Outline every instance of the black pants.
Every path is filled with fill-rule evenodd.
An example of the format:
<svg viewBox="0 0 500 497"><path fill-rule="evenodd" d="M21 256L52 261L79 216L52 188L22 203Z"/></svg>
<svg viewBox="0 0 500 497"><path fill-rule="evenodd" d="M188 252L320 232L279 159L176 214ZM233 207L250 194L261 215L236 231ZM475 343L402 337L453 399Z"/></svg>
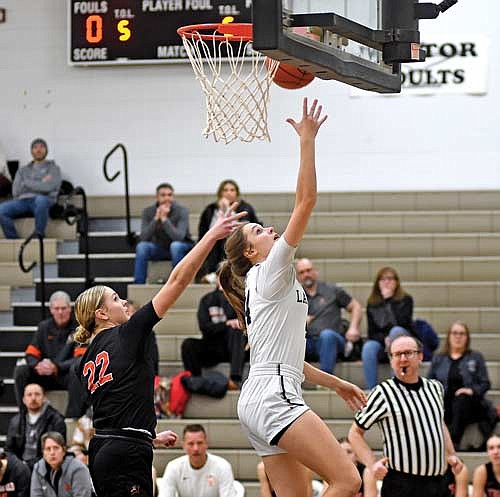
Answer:
<svg viewBox="0 0 500 497"><path fill-rule="evenodd" d="M244 350L248 339L241 331L226 327L225 331L217 334L210 339L204 338L200 339L190 338L185 339L182 343L181 349L184 368L192 373L193 376L201 376L202 372L202 367L211 367L223 362L230 361L230 376L233 381L241 381L243 372L244 363L248 358L248 353Z"/></svg>
<svg viewBox="0 0 500 497"><path fill-rule="evenodd" d="M390 470L382 482L381 497L449 497L450 493L444 476L417 476L399 472L394 470Z"/></svg>
<svg viewBox="0 0 500 497"><path fill-rule="evenodd" d="M479 397L475 395L468 395L462 394L449 399L445 403L445 421L449 429L450 435L455 446L459 445L465 430L468 425L482 420L485 414Z"/></svg>
<svg viewBox="0 0 500 497"><path fill-rule="evenodd" d="M65 417L72 418L79 418L84 414L87 406L87 394L76 374L75 369L80 359L76 359L67 374L58 376L39 376L28 364L16 366L14 372L16 403L21 406L26 384L35 383L40 385L46 390L68 390L68 404L66 410Z"/></svg>
<svg viewBox="0 0 500 497"><path fill-rule="evenodd" d="M104 437L97 435L91 439L89 446L89 469L97 497L153 497L152 469L153 451L151 442L129 437Z"/></svg>

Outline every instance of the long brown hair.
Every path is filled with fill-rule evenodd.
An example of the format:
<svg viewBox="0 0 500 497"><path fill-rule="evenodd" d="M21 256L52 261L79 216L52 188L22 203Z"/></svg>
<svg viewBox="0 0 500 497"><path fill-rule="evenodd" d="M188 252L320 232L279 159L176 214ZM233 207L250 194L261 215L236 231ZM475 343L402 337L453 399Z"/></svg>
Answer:
<svg viewBox="0 0 500 497"><path fill-rule="evenodd" d="M457 320L452 322L448 329L447 334L446 340L441 351L441 355L448 355L451 353L450 342L450 337L452 329L455 325L462 326L466 333L466 338L467 338L465 346L464 354L470 352L470 332L469 328L466 323L461 321Z"/></svg>
<svg viewBox="0 0 500 497"><path fill-rule="evenodd" d="M75 315L79 325L76 330L74 337L74 340L79 343L84 344L88 343L94 332L96 327L95 318L95 311L101 307L103 303L105 292L108 287L101 285L97 285L86 290L79 295L75 302Z"/></svg>
<svg viewBox="0 0 500 497"><path fill-rule="evenodd" d="M380 269L377 273L375 277L371 292L368 298L368 304L373 305L377 305L383 302L384 300L379 287L379 282L383 275L389 274L395 279L396 283L396 288L394 294L392 298L395 300L402 300L407 294L403 289L400 283L400 279L398 274L396 270L391 267L387 266Z"/></svg>
<svg viewBox="0 0 500 497"><path fill-rule="evenodd" d="M217 192L217 198L220 199L222 198L223 192L224 189L227 184L231 184L235 189L236 190L237 198L239 198L240 194L240 190L238 185L235 180L230 179L226 179L221 182L218 187Z"/></svg>
<svg viewBox="0 0 500 497"><path fill-rule="evenodd" d="M243 251L248 248L248 242L243 230L243 224L233 231L227 239L225 243L225 250L227 259L223 262L219 274L219 280L224 294L235 311L240 322L244 330L246 330L245 311L245 276L252 266L250 260L244 256Z"/></svg>

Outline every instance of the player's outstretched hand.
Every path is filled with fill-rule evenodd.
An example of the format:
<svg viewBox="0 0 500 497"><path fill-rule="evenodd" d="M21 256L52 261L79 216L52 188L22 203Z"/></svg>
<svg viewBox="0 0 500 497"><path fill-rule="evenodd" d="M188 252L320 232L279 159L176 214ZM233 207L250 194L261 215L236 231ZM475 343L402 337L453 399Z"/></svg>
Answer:
<svg viewBox="0 0 500 497"><path fill-rule="evenodd" d="M156 439L154 439L153 444L156 448L163 447L168 448L174 446L178 442L178 437L176 433L172 431L169 430L158 433Z"/></svg>
<svg viewBox="0 0 500 497"><path fill-rule="evenodd" d="M336 393L345 401L352 411L356 411L366 405L367 399L364 391L357 386L351 383L344 380L340 380L335 388Z"/></svg>
<svg viewBox="0 0 500 497"><path fill-rule="evenodd" d="M295 130L301 138L315 138L318 131L322 124L324 123L328 116L321 116L322 110L322 105L318 105L318 100L315 98L309 110L308 106L308 102L307 98L304 98L303 103L303 114L300 122L296 122L292 118L288 118L287 121Z"/></svg>
<svg viewBox="0 0 500 497"><path fill-rule="evenodd" d="M234 202L226 211L221 214L212 228L207 233L209 233L217 239L217 240L226 238L236 227L240 225L239 219L240 219L248 215L247 211L243 211L235 214L233 214L239 202Z"/></svg>

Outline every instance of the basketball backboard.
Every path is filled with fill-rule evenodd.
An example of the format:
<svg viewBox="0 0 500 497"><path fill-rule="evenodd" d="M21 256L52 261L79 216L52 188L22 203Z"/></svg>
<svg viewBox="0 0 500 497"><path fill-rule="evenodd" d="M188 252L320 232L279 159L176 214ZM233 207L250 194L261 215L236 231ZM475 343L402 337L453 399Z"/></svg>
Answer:
<svg viewBox="0 0 500 497"><path fill-rule="evenodd" d="M398 93L401 89L400 63L425 60L425 51L420 48L419 19L436 17L458 1L444 0L438 5L427 3L419 4L418 0L253 0L252 18L253 22L253 48L271 58L291 64L322 79L334 79L359 88L380 93Z"/></svg>

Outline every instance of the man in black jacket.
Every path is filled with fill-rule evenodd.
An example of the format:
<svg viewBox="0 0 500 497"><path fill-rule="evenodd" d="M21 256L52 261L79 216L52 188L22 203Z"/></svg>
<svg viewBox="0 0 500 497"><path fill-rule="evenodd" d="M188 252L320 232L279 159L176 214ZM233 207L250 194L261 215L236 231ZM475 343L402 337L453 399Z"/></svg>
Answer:
<svg viewBox="0 0 500 497"><path fill-rule="evenodd" d="M74 371L75 363L85 353L85 348L77 345L73 340L73 334L77 325L76 321L71 311L70 297L67 293L60 291L53 293L49 300L51 317L40 322L31 342L25 350L26 358L17 364L14 373L16 398L18 406L22 408L22 402L25 386L30 383L40 384L46 390L68 390L68 403L66 416L71 418L80 417L85 410L83 403L85 397L83 389Z"/></svg>
<svg viewBox="0 0 500 497"><path fill-rule="evenodd" d="M245 350L247 342L246 336L242 333L240 324L233 309L219 287L213 291L203 296L199 304L197 318L202 335L202 339L188 338L183 341L181 346L184 368L191 372L193 376L201 376L202 367L211 367L226 361L230 361L230 378L229 389L236 389L241 382L244 364L248 358Z"/></svg>
<svg viewBox="0 0 500 497"><path fill-rule="evenodd" d="M31 476L28 467L13 454L8 454L3 451L3 449L0 449L0 497L30 497L30 484Z"/></svg>
<svg viewBox="0 0 500 497"><path fill-rule="evenodd" d="M6 450L13 453L27 464L31 470L38 459L42 456L41 441L41 437L45 432L54 431L61 433L66 438L66 427L64 418L47 400L43 388L37 384L28 384L25 388L20 411L10 420L7 435Z"/></svg>

